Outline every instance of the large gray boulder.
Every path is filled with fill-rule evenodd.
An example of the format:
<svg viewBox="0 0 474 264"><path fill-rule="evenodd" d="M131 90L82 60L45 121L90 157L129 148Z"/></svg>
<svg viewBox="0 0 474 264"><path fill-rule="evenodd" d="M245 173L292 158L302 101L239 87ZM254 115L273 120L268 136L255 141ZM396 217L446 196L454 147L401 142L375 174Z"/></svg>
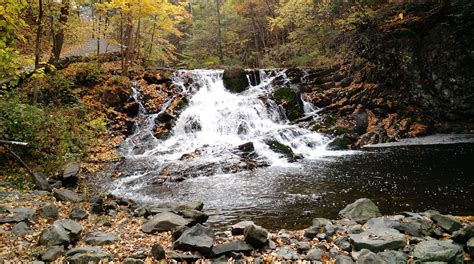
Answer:
<svg viewBox="0 0 474 264"><path fill-rule="evenodd" d="M102 232L98 231L99 232L92 232L87 234L85 240L86 243L92 245L102 246L103 245L112 244L118 241L118 237L116 235L109 233Z"/></svg>
<svg viewBox="0 0 474 264"><path fill-rule="evenodd" d="M72 244L78 241L80 237L82 230L82 226L78 223L72 220L66 219L68 220L59 220L55 221L52 225L47 228L40 234L39 243L42 245L54 246L57 245L65 245Z"/></svg>
<svg viewBox="0 0 474 264"><path fill-rule="evenodd" d="M462 223L458 220L452 216L445 215L439 214L435 214L431 217L435 222L438 226L439 226L444 230L450 233L457 231L462 228Z"/></svg>
<svg viewBox="0 0 474 264"><path fill-rule="evenodd" d="M244 231L247 226L253 225L256 224L252 221L241 221L231 226L231 229L232 235L243 235L244 233Z"/></svg>
<svg viewBox="0 0 474 264"><path fill-rule="evenodd" d="M35 172L32 176L35 185L38 190L51 192L52 188L48 182L46 177L43 173L39 172Z"/></svg>
<svg viewBox="0 0 474 264"><path fill-rule="evenodd" d="M184 232L174 243L174 249L186 251L196 251L206 255L210 252L213 245L214 233L209 228L205 227L200 224L197 224Z"/></svg>
<svg viewBox="0 0 474 264"><path fill-rule="evenodd" d="M151 251L151 255L152 255L154 259L159 261L166 258L166 253L164 249L161 245L157 244L155 244L154 246L153 244Z"/></svg>
<svg viewBox="0 0 474 264"><path fill-rule="evenodd" d="M463 258L462 251L461 247L452 243L448 241L431 240L427 241L423 241L415 245L413 252L413 256L416 261L425 262L440 262L457 263L461 264L464 263Z"/></svg>
<svg viewBox="0 0 474 264"><path fill-rule="evenodd" d="M341 217L350 219L362 224L368 221L369 219L382 216L377 206L369 199L365 198L357 199L354 203L348 205L342 210L338 213Z"/></svg>
<svg viewBox="0 0 474 264"><path fill-rule="evenodd" d="M53 189L53 194L55 198L61 201L78 202L84 201L82 195L78 194L73 191L66 189L62 188L60 189Z"/></svg>
<svg viewBox="0 0 474 264"><path fill-rule="evenodd" d="M268 231L261 227L256 225L250 225L245 228L244 233L244 237L246 242L256 248L262 248L268 244Z"/></svg>
<svg viewBox="0 0 474 264"><path fill-rule="evenodd" d="M248 85L249 86L245 70L242 67L238 66L234 66L228 68L224 70L223 76L223 80L225 88L229 91L233 93L240 93L247 89Z"/></svg>
<svg viewBox="0 0 474 264"><path fill-rule="evenodd" d="M142 226L142 231L146 233L164 232L168 231L172 231L179 227L190 225L191 221L171 212L164 212L156 215Z"/></svg>
<svg viewBox="0 0 474 264"><path fill-rule="evenodd" d="M388 228L373 228L365 231L359 234L350 234L349 236L353 243L355 250L367 249L374 252L378 252L386 250L397 250L405 246L405 236L398 231L394 229Z"/></svg>

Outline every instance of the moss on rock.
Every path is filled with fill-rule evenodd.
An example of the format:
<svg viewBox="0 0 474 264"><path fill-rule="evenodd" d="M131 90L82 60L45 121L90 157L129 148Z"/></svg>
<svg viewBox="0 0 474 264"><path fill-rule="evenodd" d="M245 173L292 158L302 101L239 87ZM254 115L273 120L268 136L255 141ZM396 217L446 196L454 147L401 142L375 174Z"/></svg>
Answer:
<svg viewBox="0 0 474 264"><path fill-rule="evenodd" d="M247 89L248 85L249 86L245 70L242 67L237 66L226 68L223 74L223 80L225 88L229 91L233 93L240 93Z"/></svg>

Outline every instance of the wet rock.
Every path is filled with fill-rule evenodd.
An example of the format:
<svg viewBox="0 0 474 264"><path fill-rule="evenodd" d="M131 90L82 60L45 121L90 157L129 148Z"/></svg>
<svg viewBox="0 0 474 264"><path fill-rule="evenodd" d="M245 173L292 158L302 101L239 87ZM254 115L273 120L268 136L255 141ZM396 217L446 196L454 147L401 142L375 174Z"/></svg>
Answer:
<svg viewBox="0 0 474 264"><path fill-rule="evenodd" d="M322 255L323 257L324 252L323 250L318 248L314 248L314 249L309 250L305 257L306 260L316 261L321 260Z"/></svg>
<svg viewBox="0 0 474 264"><path fill-rule="evenodd" d="M213 245L214 233L210 229L203 226L199 224L197 224L184 232L174 243L173 247L176 249L186 251L196 251L206 255L210 252Z"/></svg>
<svg viewBox="0 0 474 264"><path fill-rule="evenodd" d="M453 240L459 243L466 243L470 238L474 237L474 225L472 224L470 224L457 231L454 232L452 236Z"/></svg>
<svg viewBox="0 0 474 264"><path fill-rule="evenodd" d="M191 221L173 213L169 212L164 212L159 214L158 214L151 219L142 226L142 231L146 233L152 233L159 232L172 231L178 227L190 225Z"/></svg>
<svg viewBox="0 0 474 264"><path fill-rule="evenodd" d="M423 241L416 245L415 246L413 252L413 256L416 261L425 262L440 262L459 263L461 264L465 262L463 261L462 248L459 246L446 241L430 240L428 241Z"/></svg>
<svg viewBox="0 0 474 264"><path fill-rule="evenodd" d="M339 255L335 257L335 264L354 264L354 262L352 258L348 256Z"/></svg>
<svg viewBox="0 0 474 264"><path fill-rule="evenodd" d="M58 209L55 205L51 203L47 203L39 209L39 214L44 218L56 219L58 216Z"/></svg>
<svg viewBox="0 0 474 264"><path fill-rule="evenodd" d="M144 262L143 260L139 259L129 258L127 258L123 260L122 264L143 264Z"/></svg>
<svg viewBox="0 0 474 264"><path fill-rule="evenodd" d="M445 215L439 214L435 214L431 217L435 222L436 224L446 231L450 233L459 230L462 226L461 222L452 216Z"/></svg>
<svg viewBox="0 0 474 264"><path fill-rule="evenodd" d="M51 246L43 252L42 252L41 256L41 260L49 262L55 261L55 260L64 255L65 251L63 246Z"/></svg>
<svg viewBox="0 0 474 264"><path fill-rule="evenodd" d="M232 252L240 252L247 253L253 250L254 248L250 245L249 245L244 241L240 240L237 240L222 244L215 245L212 247L211 256L218 256L231 253Z"/></svg>
<svg viewBox="0 0 474 264"><path fill-rule="evenodd" d="M88 233L85 238L85 241L87 244L100 246L105 245L112 244L118 241L118 237L116 235L108 233L102 232L91 232L93 233Z"/></svg>
<svg viewBox="0 0 474 264"><path fill-rule="evenodd" d="M390 250L391 251L386 251L377 253L377 255L383 259L387 263L399 264L403 264L407 263L408 256L404 253L403 252Z"/></svg>
<svg viewBox="0 0 474 264"><path fill-rule="evenodd" d="M344 150L349 149L349 147L352 143L352 141L348 136L344 135L339 135L330 142L328 144L326 148L326 149L331 150Z"/></svg>
<svg viewBox="0 0 474 264"><path fill-rule="evenodd" d="M250 153L255 151L254 144L252 142L248 142L244 144L238 146L238 150L244 153Z"/></svg>
<svg viewBox="0 0 474 264"><path fill-rule="evenodd" d="M299 259L299 257L298 253L293 250L289 247L288 246L284 246L282 247L278 247L275 251L274 253L277 257L282 258L286 260L295 260Z"/></svg>
<svg viewBox="0 0 474 264"><path fill-rule="evenodd" d="M244 233L244 231L247 226L253 225L256 224L252 221L241 221L231 226L231 229L232 235L243 235Z"/></svg>
<svg viewBox="0 0 474 264"><path fill-rule="evenodd" d="M381 214L377 206L370 200L366 198L362 198L357 200L353 203L348 205L342 210L339 212L339 216L350 219L362 224L366 222L370 219L376 217L380 217Z"/></svg>
<svg viewBox="0 0 474 264"><path fill-rule="evenodd" d="M103 197L97 196L93 196L90 200L91 212L92 212L96 214L100 214L104 212L104 202L102 198Z"/></svg>
<svg viewBox="0 0 474 264"><path fill-rule="evenodd" d="M268 231L263 228L259 226L255 225L250 225L245 228L244 233L244 237L246 242L256 248L261 248L267 245L268 243Z"/></svg>
<svg viewBox="0 0 474 264"><path fill-rule="evenodd" d="M233 93L240 93L247 89L248 85L248 82L246 74L244 69L238 66L236 66L225 69L223 75L223 80L225 88L229 91Z"/></svg>
<svg viewBox="0 0 474 264"><path fill-rule="evenodd" d="M78 202L84 201L82 195L78 194L77 193L67 189L62 188L60 189L53 189L53 194L55 198L61 201Z"/></svg>
<svg viewBox="0 0 474 264"><path fill-rule="evenodd" d="M72 244L78 241L80 237L82 230L82 226L78 223L72 220L67 219L65 220L57 220L50 226L44 230L41 234L38 242L42 245L54 246L55 245L65 245Z"/></svg>
<svg viewBox="0 0 474 264"><path fill-rule="evenodd" d="M290 88L280 88L274 90L272 94L272 99L281 105L285 110L286 115L289 120L292 121L296 120L304 116L303 102L302 102L300 94L296 92Z"/></svg>
<svg viewBox="0 0 474 264"><path fill-rule="evenodd" d="M468 252L471 256L471 257L474 256L474 237L471 237L466 243L467 250Z"/></svg>
<svg viewBox="0 0 474 264"><path fill-rule="evenodd" d="M77 183L78 179L78 174L80 170L80 164L77 162L71 162L65 165L61 178L61 181L65 187L75 187Z"/></svg>
<svg viewBox="0 0 474 264"><path fill-rule="evenodd" d="M46 177L43 173L39 172L35 172L34 174L33 172L33 181L37 189L39 190L51 192L52 189L46 178Z"/></svg>
<svg viewBox="0 0 474 264"><path fill-rule="evenodd" d="M198 223L204 223L208 220L209 216L205 213L204 212L192 209L185 209L183 210L179 210L177 213L185 218L189 218L193 220Z"/></svg>
<svg viewBox="0 0 474 264"><path fill-rule="evenodd" d="M331 220L324 218L314 218L312 221L312 227L317 228L323 227L327 225L332 225Z"/></svg>
<svg viewBox="0 0 474 264"><path fill-rule="evenodd" d="M24 222L19 222L13 226L12 230L14 234L19 235L31 233L31 230L29 226Z"/></svg>
<svg viewBox="0 0 474 264"><path fill-rule="evenodd" d="M316 229L312 228L304 231L304 236L309 239L311 240L312 239L316 237L319 233L320 232Z"/></svg>
<svg viewBox="0 0 474 264"><path fill-rule="evenodd" d="M388 228L373 228L359 234L350 234L349 236L353 243L355 250L359 250L366 249L370 250L374 252L379 252L388 249L397 250L405 246L405 236L398 231L394 229Z"/></svg>
<svg viewBox="0 0 474 264"><path fill-rule="evenodd" d="M154 246L153 244L151 251L151 255L152 255L154 259L159 261L165 259L165 255L166 255L164 248L160 245L159 244L155 244Z"/></svg>
<svg viewBox="0 0 474 264"><path fill-rule="evenodd" d="M83 209L78 207L74 207L71 211L69 215L69 218L75 220L82 220L87 218L88 217L88 213L84 210Z"/></svg>
<svg viewBox="0 0 474 264"><path fill-rule="evenodd" d="M383 258L367 249L363 249L360 253L358 258L357 259L356 264L370 264L374 263L381 264L387 264Z"/></svg>

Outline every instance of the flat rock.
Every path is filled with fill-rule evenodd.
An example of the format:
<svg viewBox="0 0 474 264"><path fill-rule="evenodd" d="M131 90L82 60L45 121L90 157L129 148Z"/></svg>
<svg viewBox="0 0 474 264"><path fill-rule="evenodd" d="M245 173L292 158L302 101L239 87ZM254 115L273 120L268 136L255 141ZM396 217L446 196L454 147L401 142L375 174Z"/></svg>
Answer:
<svg viewBox="0 0 474 264"><path fill-rule="evenodd" d="M112 244L118 241L118 237L115 235L110 233L100 232L91 232L86 235L85 240L87 244L100 246L105 245Z"/></svg>
<svg viewBox="0 0 474 264"><path fill-rule="evenodd" d="M240 240L237 240L222 244L215 245L212 247L211 256L218 256L231 253L232 252L242 252L246 253L252 251L254 248L250 245L249 245L244 241Z"/></svg>
<svg viewBox="0 0 474 264"><path fill-rule="evenodd" d="M99 263L104 263L100 261L106 260L112 260L112 256L110 254L104 253L79 253L81 254L76 254L66 259L67 263L72 264L78 264Z"/></svg>
<svg viewBox="0 0 474 264"><path fill-rule="evenodd" d="M58 210L57 206L51 203L46 203L46 204L42 206L39 210L39 214L44 218L56 219L57 218L59 213Z"/></svg>
<svg viewBox="0 0 474 264"><path fill-rule="evenodd" d="M345 256L339 255L335 257L335 264L353 264L354 262L352 258L348 256Z"/></svg>
<svg viewBox="0 0 474 264"><path fill-rule="evenodd" d="M342 210L338 213L341 217L350 219L362 224L368 221L369 219L382 216L377 206L369 199L365 198L357 199L354 203L348 205Z"/></svg>
<svg viewBox="0 0 474 264"><path fill-rule="evenodd" d="M93 247L88 246L84 247L79 247L73 248L69 250L66 252L66 256L72 256L77 254L92 253L103 253L103 251L102 249L98 247Z"/></svg>
<svg viewBox="0 0 474 264"><path fill-rule="evenodd" d="M298 260L299 258L299 257L298 253L287 246L281 246L283 247L278 247L274 252L275 255L280 258L287 260Z"/></svg>
<svg viewBox="0 0 474 264"><path fill-rule="evenodd" d="M471 237L467 242L466 244L467 250L471 256L472 258L474 255L474 237Z"/></svg>
<svg viewBox="0 0 474 264"><path fill-rule="evenodd" d="M11 217L0 218L0 224L3 223L15 223L32 220L33 221L36 217L36 212L34 209L30 208L17 208L13 209L7 209L2 212L2 213L6 213L13 214L13 216Z"/></svg>
<svg viewBox="0 0 474 264"><path fill-rule="evenodd" d="M451 233L460 229L461 229L462 225L460 221L455 218L451 216L439 214L435 214L431 217L435 222L438 226L439 226L444 230L450 233Z"/></svg>
<svg viewBox="0 0 474 264"><path fill-rule="evenodd" d="M64 220L57 220L40 234L39 243L42 245L54 246L57 245L66 245L74 243L78 241L80 237L82 230L82 226L78 223L72 220L66 219Z"/></svg>
<svg viewBox="0 0 474 264"><path fill-rule="evenodd" d="M79 172L80 168L80 164L76 162L69 162L64 168L63 173L61 179L61 180L64 186L71 187L75 186L77 184L78 178L77 176Z"/></svg>
<svg viewBox="0 0 474 264"><path fill-rule="evenodd" d="M184 262L184 261L192 263L201 258L201 256L195 254L187 253L181 253L176 251L172 251L170 254L170 258L176 260Z"/></svg>
<svg viewBox="0 0 474 264"><path fill-rule="evenodd" d="M366 249L363 249L360 253L358 258L357 259L356 264L389 264L383 258L371 251Z"/></svg>
<svg viewBox="0 0 474 264"><path fill-rule="evenodd" d="M88 213L84 210L83 209L78 207L74 207L71 211L69 215L69 218L75 220L82 220L87 218L88 217Z"/></svg>
<svg viewBox="0 0 474 264"><path fill-rule="evenodd" d="M191 221L173 213L169 212L165 212L156 215L142 226L142 231L146 233L164 232L168 231L172 231L178 227L190 225Z"/></svg>
<svg viewBox="0 0 474 264"><path fill-rule="evenodd" d="M60 189L53 189L53 193L54 197L61 201L78 202L84 201L82 195L76 193L76 192L66 189L62 188Z"/></svg>
<svg viewBox="0 0 474 264"><path fill-rule="evenodd" d="M183 232L183 233L174 243L173 247L176 249L186 251L195 251L199 252L203 254L207 254L210 252L213 245L214 233L210 229L199 224L198 224Z"/></svg>
<svg viewBox="0 0 474 264"><path fill-rule="evenodd" d="M243 235L244 233L245 228L250 225L254 225L255 223L252 221L241 221L231 226L231 229L232 235Z"/></svg>
<svg viewBox="0 0 474 264"><path fill-rule="evenodd" d="M453 232L452 239L453 237L453 240L459 243L466 243L470 238L474 237L474 224L470 224L457 231Z"/></svg>
<svg viewBox="0 0 474 264"><path fill-rule="evenodd" d="M51 262L64 255L65 251L63 246L51 246L43 252L42 252L41 256L41 260L49 262Z"/></svg>
<svg viewBox="0 0 474 264"><path fill-rule="evenodd" d="M256 248L262 248L268 244L268 231L261 227L256 225L250 225L245 228L244 233L244 237L246 242Z"/></svg>
<svg viewBox="0 0 474 264"><path fill-rule="evenodd" d="M394 229L388 228L373 228L359 234L350 234L349 236L353 243L355 250L367 249L374 252L378 252L386 250L386 249L397 250L405 246L405 236L398 231Z"/></svg>
<svg viewBox="0 0 474 264"><path fill-rule="evenodd" d="M193 209L182 209L183 210L179 210L177 213L185 218L189 218L197 222L198 223L204 223L208 220L209 216L205 213L201 211Z"/></svg>
<svg viewBox="0 0 474 264"><path fill-rule="evenodd" d="M408 256L404 253L399 251L389 250L391 251L386 251L377 253L378 256L382 258L386 262L392 264L403 264L407 263Z"/></svg>
<svg viewBox="0 0 474 264"><path fill-rule="evenodd" d="M447 241L430 240L428 241L423 241L414 246L413 255L414 259L423 262L431 262L440 261L452 263L464 263L463 259L462 250L460 246L453 244Z"/></svg>
<svg viewBox="0 0 474 264"><path fill-rule="evenodd" d="M143 261L144 260L131 258L127 258L123 260L122 263L123 264L142 264L145 262Z"/></svg>

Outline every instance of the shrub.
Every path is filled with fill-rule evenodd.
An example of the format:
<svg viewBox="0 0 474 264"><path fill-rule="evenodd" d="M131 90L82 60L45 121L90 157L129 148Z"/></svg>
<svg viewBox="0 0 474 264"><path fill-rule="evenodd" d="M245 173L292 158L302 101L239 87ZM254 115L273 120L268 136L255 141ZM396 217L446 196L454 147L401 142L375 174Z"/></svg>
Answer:
<svg viewBox="0 0 474 264"><path fill-rule="evenodd" d="M101 82L102 78L102 74L103 74L105 70L101 64L94 62L90 62L92 63L77 63L75 66L75 84L78 86L82 86L91 87Z"/></svg>

